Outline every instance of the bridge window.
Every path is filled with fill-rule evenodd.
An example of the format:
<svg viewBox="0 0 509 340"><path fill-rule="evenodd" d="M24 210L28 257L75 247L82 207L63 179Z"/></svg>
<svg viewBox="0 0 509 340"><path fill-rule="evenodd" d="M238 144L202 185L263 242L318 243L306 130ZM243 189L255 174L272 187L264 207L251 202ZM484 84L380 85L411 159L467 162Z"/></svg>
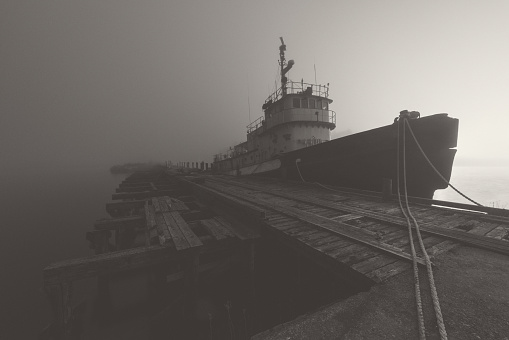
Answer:
<svg viewBox="0 0 509 340"><path fill-rule="evenodd" d="M315 105L315 99L311 99L310 97L309 102L309 107L310 109L314 109L316 108Z"/></svg>
<svg viewBox="0 0 509 340"><path fill-rule="evenodd" d="M322 101L322 109L324 110L328 110L328 102L326 101Z"/></svg>
<svg viewBox="0 0 509 340"><path fill-rule="evenodd" d="M301 102L302 106L302 108L308 108L308 99L306 98L302 98Z"/></svg>
<svg viewBox="0 0 509 340"><path fill-rule="evenodd" d="M300 98L293 98L293 107L296 108L300 108L301 106Z"/></svg>

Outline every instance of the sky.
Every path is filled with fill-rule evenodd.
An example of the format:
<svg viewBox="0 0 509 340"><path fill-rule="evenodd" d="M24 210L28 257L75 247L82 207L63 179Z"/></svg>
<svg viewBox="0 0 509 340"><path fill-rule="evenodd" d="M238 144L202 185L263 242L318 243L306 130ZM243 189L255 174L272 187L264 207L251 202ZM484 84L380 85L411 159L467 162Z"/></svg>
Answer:
<svg viewBox="0 0 509 340"><path fill-rule="evenodd" d="M214 154L246 139L246 124L262 115L261 105L274 88L277 76L279 37L283 36L287 47L287 58L296 60L289 79L314 83L315 67L317 83L330 84L331 109L337 113L337 125L332 138L389 124L404 109L420 111L423 116L444 112L460 120L457 162L472 160L495 164L509 159L508 117L509 113L509 1L410 1L406 0L296 1L234 1L126 0L52 1L3 0L0 4L0 171L31 167L42 168L115 164L138 161L211 161Z"/></svg>

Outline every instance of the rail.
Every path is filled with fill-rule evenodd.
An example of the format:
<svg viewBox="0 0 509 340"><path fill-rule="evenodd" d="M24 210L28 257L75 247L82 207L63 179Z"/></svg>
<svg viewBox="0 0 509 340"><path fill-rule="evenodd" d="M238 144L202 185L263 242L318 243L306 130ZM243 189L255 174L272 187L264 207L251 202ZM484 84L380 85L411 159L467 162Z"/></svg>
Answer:
<svg viewBox="0 0 509 340"><path fill-rule="evenodd" d="M247 126L247 134L251 133L263 126L266 126L266 128L271 128L277 125L289 122L296 121L312 121L330 123L336 126L336 115L335 111L331 110L325 110L305 109L309 112L299 113L295 113L295 109L286 109L282 111L277 113L266 119L263 115Z"/></svg>
<svg viewBox="0 0 509 340"><path fill-rule="evenodd" d="M265 101L265 103L271 103L275 102L283 97L284 91L286 88L286 94L296 94L305 93L306 91L310 91L308 94L321 97L328 98L329 94L329 84L325 85L315 84L300 82L288 81L285 87L282 86L269 96Z"/></svg>

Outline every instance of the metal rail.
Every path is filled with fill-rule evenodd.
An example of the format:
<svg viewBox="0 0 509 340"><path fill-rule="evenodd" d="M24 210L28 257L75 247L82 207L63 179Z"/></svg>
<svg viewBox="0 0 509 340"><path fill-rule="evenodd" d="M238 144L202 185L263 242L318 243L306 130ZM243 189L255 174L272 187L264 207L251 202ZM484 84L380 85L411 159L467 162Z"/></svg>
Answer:
<svg viewBox="0 0 509 340"><path fill-rule="evenodd" d="M223 179L209 177L207 180L219 182L248 189L255 190L295 201L310 204L315 206L334 210L340 212L352 213L364 216L382 222L404 228L408 227L404 218L375 212L360 208L352 207L339 203L332 203L319 199L308 197L303 198L281 192L281 191L270 189L256 185L241 183L234 181L227 181ZM477 247L504 254L509 256L509 242L506 241L465 232L442 228L434 223L420 223L420 230L428 234L445 238L471 246Z"/></svg>

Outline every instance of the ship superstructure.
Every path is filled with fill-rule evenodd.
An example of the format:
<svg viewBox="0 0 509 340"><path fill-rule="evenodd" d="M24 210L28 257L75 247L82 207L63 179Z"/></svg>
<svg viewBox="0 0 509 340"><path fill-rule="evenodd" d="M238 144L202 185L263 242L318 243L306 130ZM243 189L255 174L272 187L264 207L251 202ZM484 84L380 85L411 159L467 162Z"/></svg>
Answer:
<svg viewBox="0 0 509 340"><path fill-rule="evenodd" d="M238 172L242 174L255 173L263 167L250 168L254 165L276 159L281 154L329 141L330 137L330 131L336 127L336 113L328 108L332 101L329 97L329 84L323 85L288 80L286 75L294 64L293 60L286 61L285 55L286 47L281 37L281 44L279 48L280 54L281 86L267 98L262 107L265 114L247 126L247 141L233 147L225 153L215 155L214 160L217 170L222 172L227 171Z"/></svg>

